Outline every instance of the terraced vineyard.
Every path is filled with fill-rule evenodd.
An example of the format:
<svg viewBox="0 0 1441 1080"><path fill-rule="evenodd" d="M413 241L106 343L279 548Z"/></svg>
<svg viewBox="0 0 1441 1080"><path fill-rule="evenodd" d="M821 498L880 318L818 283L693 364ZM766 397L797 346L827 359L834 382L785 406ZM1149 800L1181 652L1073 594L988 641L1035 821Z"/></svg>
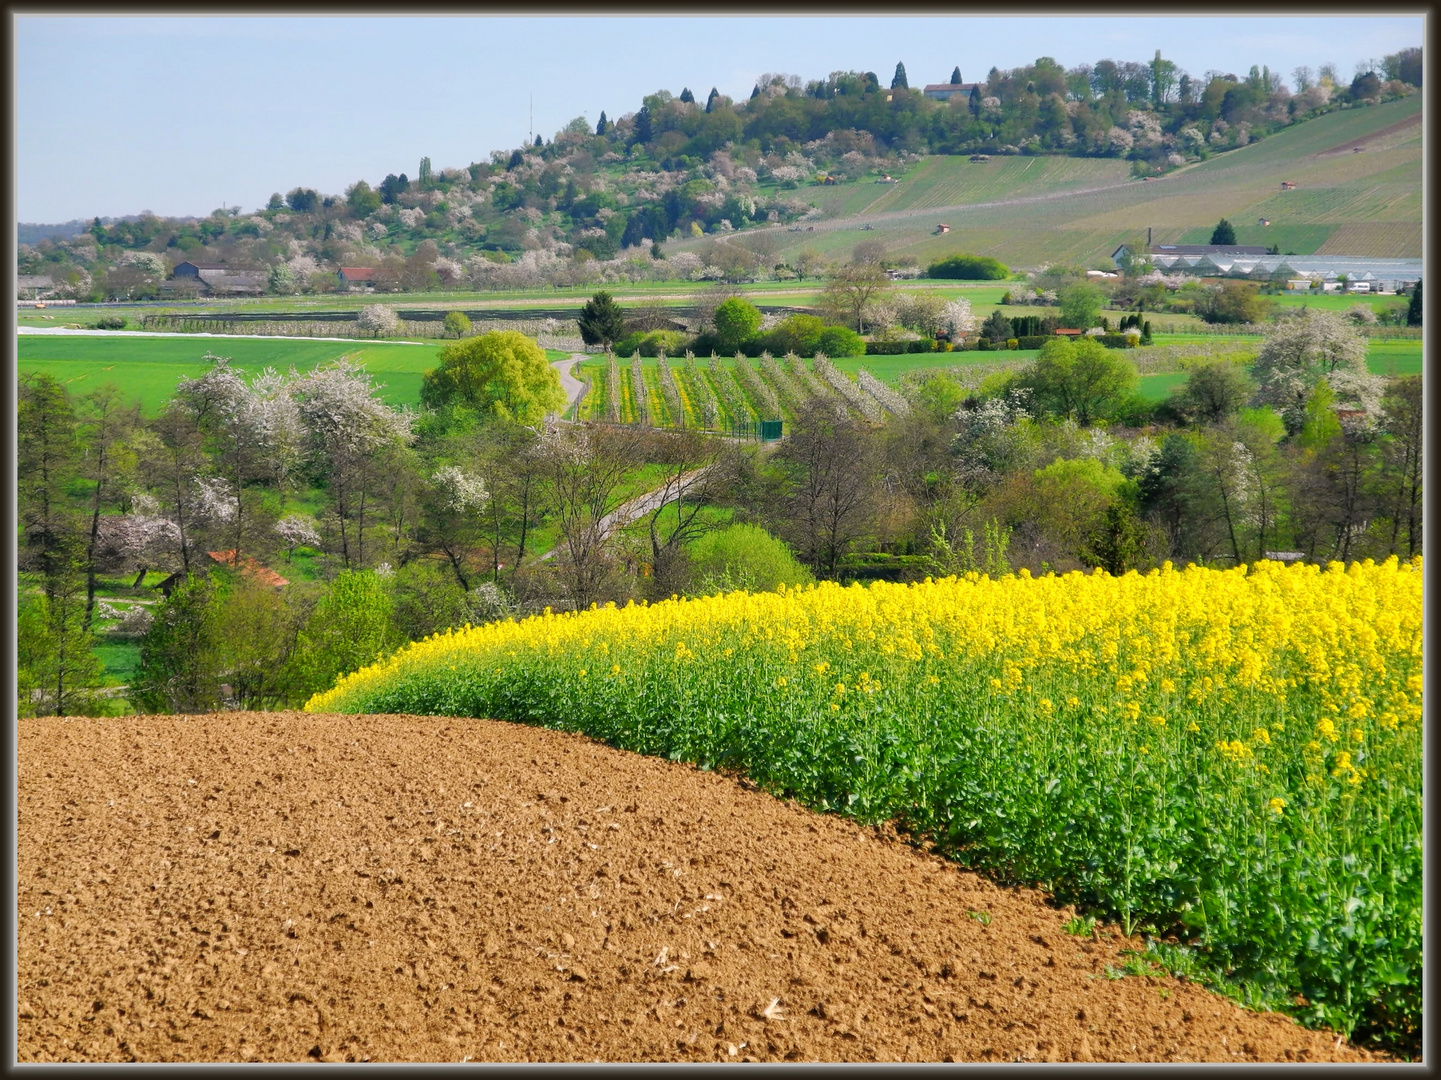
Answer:
<svg viewBox="0 0 1441 1080"><path fill-rule="evenodd" d="M847 405L851 414L874 421L904 405L876 379L862 379L866 361L844 361L852 377L820 360L820 364L797 357L762 357L758 359L734 358L597 358L586 364L592 375L591 388L580 408L584 419L663 427L723 431L769 419L793 420L809 400L818 397Z"/></svg>
<svg viewBox="0 0 1441 1080"><path fill-rule="evenodd" d="M1417 95L1378 106L1339 110L1149 182L1130 179L1127 163L1112 159L998 156L981 165L961 156L927 157L890 186L864 180L803 190L825 215L799 233L777 228L778 257L787 258L806 246L830 258L845 258L861 239L884 240L892 256L909 255L924 263L960 252L989 254L1016 268L1066 261L1101 265L1117 244L1153 228L1155 242L1190 242L1224 216L1237 225L1239 242L1277 243L1283 252L1419 257L1421 230L1421 98ZM674 251L693 250L707 240L673 242ZM1296 190L1280 192L1281 180L1296 182ZM938 236L936 226L944 221L951 232ZM1273 222L1268 228L1256 224L1262 216Z"/></svg>

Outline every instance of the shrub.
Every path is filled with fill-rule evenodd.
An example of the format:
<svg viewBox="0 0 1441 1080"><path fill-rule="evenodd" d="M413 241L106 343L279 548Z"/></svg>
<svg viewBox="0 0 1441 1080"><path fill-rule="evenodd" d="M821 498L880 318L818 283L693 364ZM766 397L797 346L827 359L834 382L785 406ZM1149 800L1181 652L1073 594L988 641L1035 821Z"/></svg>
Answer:
<svg viewBox="0 0 1441 1080"><path fill-rule="evenodd" d="M956 255L931 264L927 272L928 277L935 279L987 280L1002 280L1009 276L1009 269L993 257L973 255Z"/></svg>
<svg viewBox="0 0 1441 1080"><path fill-rule="evenodd" d="M821 352L830 357L846 357L863 356L866 352L866 343L860 335L846 327L832 326L826 328L820 336L816 351Z"/></svg>
<svg viewBox="0 0 1441 1080"><path fill-rule="evenodd" d="M94 328L104 330L117 330L122 329L127 325L127 321L123 316L114 315L110 316L101 316L94 324Z"/></svg>
<svg viewBox="0 0 1441 1080"><path fill-rule="evenodd" d="M781 585L798 586L813 581L810 572L796 560L788 546L759 526L750 524L736 524L702 535L690 547L689 552L700 595L739 589L750 591L770 591Z"/></svg>

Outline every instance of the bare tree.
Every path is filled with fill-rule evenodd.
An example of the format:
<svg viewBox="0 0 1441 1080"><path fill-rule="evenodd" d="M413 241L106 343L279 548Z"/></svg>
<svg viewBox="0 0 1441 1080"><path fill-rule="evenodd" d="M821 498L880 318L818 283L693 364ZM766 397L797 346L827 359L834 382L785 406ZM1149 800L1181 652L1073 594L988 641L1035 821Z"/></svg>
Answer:
<svg viewBox="0 0 1441 1080"><path fill-rule="evenodd" d="M86 571L86 601L83 625L87 631L91 627L95 603L98 549L101 532L102 510L115 505L121 493L124 476L134 467L135 457L125 440L141 425L139 404L124 405L120 389L107 384L81 399L80 433L82 449L81 473L95 485L91 497L91 518L85 559Z"/></svg>
<svg viewBox="0 0 1441 1080"><path fill-rule="evenodd" d="M659 484L646 497L650 507L644 515L652 573L652 592L661 598L684 590L686 584L684 548L694 539L710 528L710 521L700 512L713 503L724 482L725 443L693 431L653 432L646 454L649 463L660 468Z"/></svg>
<svg viewBox="0 0 1441 1080"><path fill-rule="evenodd" d="M781 501L778 529L818 576L835 577L840 560L872 529L877 500L877 473L875 440L868 426L848 418L838 418L833 408L813 402L796 420L791 434L774 453L788 480Z"/></svg>
<svg viewBox="0 0 1441 1080"><path fill-rule="evenodd" d="M1377 487L1384 510L1390 520L1389 553L1414 557L1422 547L1423 415L1422 379L1419 375L1393 380L1385 401L1387 436L1381 446L1382 470Z"/></svg>
<svg viewBox="0 0 1441 1080"><path fill-rule="evenodd" d="M853 263L836 271L831 275L821 300L822 309L835 320L854 327L858 333L864 333L869 309L893 288L893 284L879 265Z"/></svg>
<svg viewBox="0 0 1441 1080"><path fill-rule="evenodd" d="M624 500L622 484L629 472L643 461L642 441L635 429L585 425L555 425L542 436L540 451L541 475L547 501L561 532L560 573L571 604L579 611L603 599L616 571L612 550L611 517Z"/></svg>

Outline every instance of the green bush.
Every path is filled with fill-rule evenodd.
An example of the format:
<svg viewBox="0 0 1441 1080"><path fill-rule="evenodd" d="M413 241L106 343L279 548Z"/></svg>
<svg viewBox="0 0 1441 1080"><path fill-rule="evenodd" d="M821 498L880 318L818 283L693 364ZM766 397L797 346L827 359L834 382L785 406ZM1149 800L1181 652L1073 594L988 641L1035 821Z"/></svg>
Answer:
<svg viewBox="0 0 1441 1080"><path fill-rule="evenodd" d="M864 356L866 352L866 344L862 336L846 327L830 326L822 333L817 344L817 350L829 357L853 357Z"/></svg>
<svg viewBox="0 0 1441 1080"><path fill-rule="evenodd" d="M1009 269L993 257L973 255L955 255L932 264L927 271L928 277L935 279L987 280L1002 280L1009 276Z"/></svg>
<svg viewBox="0 0 1441 1080"><path fill-rule="evenodd" d="M688 548L699 595L739 589L750 591L770 591L781 585L794 586L811 583L811 573L797 561L787 545L759 526L748 524L736 524L702 535Z"/></svg>
<svg viewBox="0 0 1441 1080"><path fill-rule="evenodd" d="M614 351L617 356L631 356L638 350L642 356L652 358L663 352L668 356L682 355L688 347L695 348L699 341L682 331L666 330L653 330L651 331L631 331L615 342Z"/></svg>
<svg viewBox="0 0 1441 1080"><path fill-rule="evenodd" d="M818 315L796 314L786 317L764 336L768 350L774 355L783 355L791 353L811 358L817 350L821 338L826 328L822 319Z"/></svg>

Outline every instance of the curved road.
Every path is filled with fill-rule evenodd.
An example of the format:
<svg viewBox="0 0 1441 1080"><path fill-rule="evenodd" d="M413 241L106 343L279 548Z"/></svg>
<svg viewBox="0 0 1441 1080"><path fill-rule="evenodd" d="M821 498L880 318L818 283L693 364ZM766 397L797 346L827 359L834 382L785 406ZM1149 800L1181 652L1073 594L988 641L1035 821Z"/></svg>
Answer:
<svg viewBox="0 0 1441 1080"><path fill-rule="evenodd" d="M586 391L586 384L574 377L572 371L575 364L588 358L586 353L571 355L568 359L552 361L552 366L557 372L563 390L567 396L568 404L565 412L569 412L573 408L579 405Z"/></svg>

